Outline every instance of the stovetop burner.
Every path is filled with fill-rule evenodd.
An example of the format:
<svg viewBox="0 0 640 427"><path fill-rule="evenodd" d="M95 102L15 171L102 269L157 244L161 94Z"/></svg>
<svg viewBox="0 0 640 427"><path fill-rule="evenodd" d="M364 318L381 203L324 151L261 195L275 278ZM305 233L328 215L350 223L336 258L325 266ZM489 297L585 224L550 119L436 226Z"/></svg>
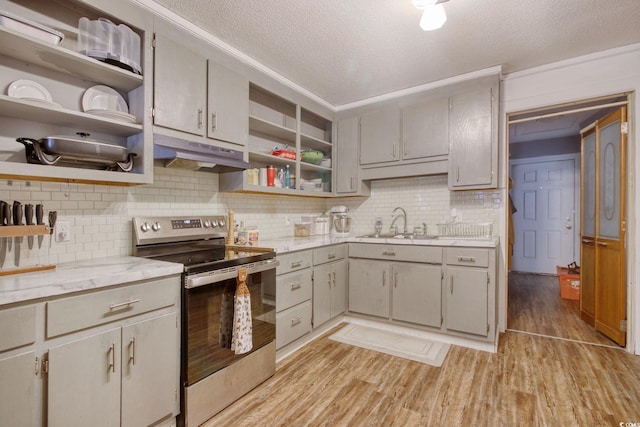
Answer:
<svg viewBox="0 0 640 427"><path fill-rule="evenodd" d="M134 255L142 257L184 264L186 274L193 274L245 264L264 260L272 258L276 255L274 251L244 246L225 246L225 237L228 229L224 216L192 216L188 217L148 217L134 218L133 223L135 238Z"/></svg>

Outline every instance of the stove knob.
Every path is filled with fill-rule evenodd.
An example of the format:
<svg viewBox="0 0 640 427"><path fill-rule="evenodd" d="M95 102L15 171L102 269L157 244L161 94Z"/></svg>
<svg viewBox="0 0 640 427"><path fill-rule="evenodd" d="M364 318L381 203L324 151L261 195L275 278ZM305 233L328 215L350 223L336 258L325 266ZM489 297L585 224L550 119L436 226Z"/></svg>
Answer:
<svg viewBox="0 0 640 427"><path fill-rule="evenodd" d="M205 220L204 223L204 227L206 228L210 228L212 225L211 221L207 220Z"/></svg>
<svg viewBox="0 0 640 427"><path fill-rule="evenodd" d="M218 227L218 221L214 219L214 220L211 221L211 226L215 228Z"/></svg>
<svg viewBox="0 0 640 427"><path fill-rule="evenodd" d="M161 226L159 222L157 222L152 225L153 232L154 231L159 231L161 228Z"/></svg>
<svg viewBox="0 0 640 427"><path fill-rule="evenodd" d="M143 232L147 232L149 231L151 227L150 227L149 223L146 222L141 225L141 229Z"/></svg>
<svg viewBox="0 0 640 427"><path fill-rule="evenodd" d="M220 227L224 227L225 225L225 221L224 219L220 219L218 222Z"/></svg>

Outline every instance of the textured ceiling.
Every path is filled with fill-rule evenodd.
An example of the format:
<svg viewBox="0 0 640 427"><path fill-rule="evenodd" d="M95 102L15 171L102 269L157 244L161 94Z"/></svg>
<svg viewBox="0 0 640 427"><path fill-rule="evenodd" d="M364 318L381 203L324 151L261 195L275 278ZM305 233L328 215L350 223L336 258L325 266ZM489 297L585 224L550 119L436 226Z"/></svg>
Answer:
<svg viewBox="0 0 640 427"><path fill-rule="evenodd" d="M418 26L421 13L407 0L154 0L158 3L336 107L391 92L498 65L507 73L599 51L640 42L640 0L451 0L443 4L449 18L442 29L424 33Z"/></svg>

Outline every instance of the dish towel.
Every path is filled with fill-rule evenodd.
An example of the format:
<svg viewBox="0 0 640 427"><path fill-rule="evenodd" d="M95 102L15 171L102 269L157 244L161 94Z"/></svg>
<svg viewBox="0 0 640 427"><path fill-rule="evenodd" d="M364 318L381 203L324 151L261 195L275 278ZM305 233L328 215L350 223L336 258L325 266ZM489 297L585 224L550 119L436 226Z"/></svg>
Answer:
<svg viewBox="0 0 640 427"><path fill-rule="evenodd" d="M252 351L252 329L251 306L251 302L249 290L246 284L247 274L246 267L238 268L237 286L234 298L233 337L232 335L231 350L238 354L243 354Z"/></svg>

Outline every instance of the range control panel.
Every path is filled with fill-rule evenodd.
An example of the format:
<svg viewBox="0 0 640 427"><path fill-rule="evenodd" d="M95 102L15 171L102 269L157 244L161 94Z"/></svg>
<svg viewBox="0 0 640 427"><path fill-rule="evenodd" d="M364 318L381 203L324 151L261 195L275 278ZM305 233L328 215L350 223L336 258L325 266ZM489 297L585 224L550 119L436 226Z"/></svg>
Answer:
<svg viewBox="0 0 640 427"><path fill-rule="evenodd" d="M172 217L139 217L133 218L133 228L136 245L193 240L216 238L222 238L226 237L228 229L225 216L221 215L219 216L194 216Z"/></svg>

